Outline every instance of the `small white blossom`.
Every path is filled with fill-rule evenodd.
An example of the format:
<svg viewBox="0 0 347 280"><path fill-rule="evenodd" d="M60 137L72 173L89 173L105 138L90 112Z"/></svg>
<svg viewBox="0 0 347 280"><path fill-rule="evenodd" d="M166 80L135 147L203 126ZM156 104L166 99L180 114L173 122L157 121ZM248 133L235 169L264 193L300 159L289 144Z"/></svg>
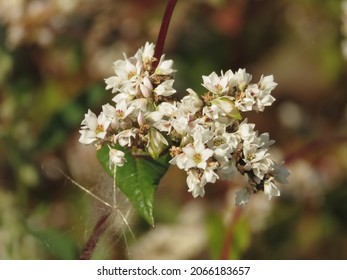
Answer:
<svg viewBox="0 0 347 280"><path fill-rule="evenodd" d="M273 75L265 76L262 75L258 84L260 89L268 93L269 93L274 89L275 89L278 84L275 82L274 81Z"/></svg>
<svg viewBox="0 0 347 280"><path fill-rule="evenodd" d="M144 97L149 98L151 95L153 88L153 86L151 82L148 77L144 77L142 83L140 84L140 88L141 92Z"/></svg>
<svg viewBox="0 0 347 280"><path fill-rule="evenodd" d="M102 111L98 117L90 110L88 110L88 113L84 115L86 116L82 122L82 130L80 130L81 136L79 140L82 144L86 144L87 145L91 144L95 142L99 139L104 139L106 135L108 126L110 125L110 121L107 118L103 112Z"/></svg>
<svg viewBox="0 0 347 280"><path fill-rule="evenodd" d="M203 103L203 102L200 98L196 92L191 89L187 89L188 95L182 98L181 103L187 110L190 113L194 115L195 114L202 109Z"/></svg>
<svg viewBox="0 0 347 280"><path fill-rule="evenodd" d="M252 78L252 75L248 74L245 69L239 69L235 74L235 76L234 76L236 80L238 88L241 92L245 90L250 82Z"/></svg>
<svg viewBox="0 0 347 280"><path fill-rule="evenodd" d="M137 130L135 129L128 129L122 131L116 135L115 136L115 144L117 143L122 146L125 147L131 147L134 140L136 136L137 132Z"/></svg>
<svg viewBox="0 0 347 280"><path fill-rule="evenodd" d="M169 96L173 95L176 91L173 87L174 80L166 80L155 88L154 91L157 95L165 96Z"/></svg>
<svg viewBox="0 0 347 280"><path fill-rule="evenodd" d="M109 153L109 163L110 167L114 166L118 166L120 167L124 165L125 161L125 153L119 150L110 148Z"/></svg>
<svg viewBox="0 0 347 280"><path fill-rule="evenodd" d="M145 45L138 50L135 55L136 58L143 63L147 63L153 59L154 52L155 48L155 45L152 43L146 42Z"/></svg>
<svg viewBox="0 0 347 280"><path fill-rule="evenodd" d="M270 178L264 181L264 193L271 199L272 196L279 196L280 194L280 192L273 182L275 178L271 177Z"/></svg>
<svg viewBox="0 0 347 280"><path fill-rule="evenodd" d="M191 168L196 167L204 170L207 166L207 160L213 155L213 151L211 149L205 148L204 144L200 142L196 142L194 146L187 146L182 148L182 150L187 157L187 160L185 164L184 170L188 171Z"/></svg>
<svg viewBox="0 0 347 280"><path fill-rule="evenodd" d="M173 63L173 61L171 60L164 60L165 56L163 55L160 60L156 69L155 70L155 74L158 75L171 75L176 71L172 69Z"/></svg>
<svg viewBox="0 0 347 280"><path fill-rule="evenodd" d="M193 169L187 172L187 177L186 181L188 186L188 191L192 193L193 197L195 198L199 196L203 197L205 195L205 191L204 186L199 178L199 173L197 170Z"/></svg>
<svg viewBox="0 0 347 280"><path fill-rule="evenodd" d="M203 80L203 81L202 85L212 93L216 94L217 95L221 95L227 93L229 90L229 81L228 76L223 76L225 75L219 76L214 72L207 76L202 76Z"/></svg>

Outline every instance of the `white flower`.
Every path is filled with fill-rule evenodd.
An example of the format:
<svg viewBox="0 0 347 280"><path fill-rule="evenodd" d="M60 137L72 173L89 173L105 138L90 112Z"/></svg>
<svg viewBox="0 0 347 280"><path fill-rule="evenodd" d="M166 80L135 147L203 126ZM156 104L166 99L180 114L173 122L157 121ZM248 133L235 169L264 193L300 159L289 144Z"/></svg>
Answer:
<svg viewBox="0 0 347 280"><path fill-rule="evenodd" d="M194 143L200 144L199 143L199 142L203 144L207 143L214 135L214 134L211 130L199 125L197 125L193 130L192 137L193 135Z"/></svg>
<svg viewBox="0 0 347 280"><path fill-rule="evenodd" d="M244 205L248 203L250 198L250 195L247 189L248 188L242 188L242 189L236 192L235 201L235 205Z"/></svg>
<svg viewBox="0 0 347 280"><path fill-rule="evenodd" d="M115 107L109 104L106 104L102 106L102 108L103 112L106 117L110 122L110 127L115 130L118 130L119 128L119 121L117 116L116 109Z"/></svg>
<svg viewBox="0 0 347 280"><path fill-rule="evenodd" d="M169 96L173 95L176 91L173 87L174 80L166 80L157 86L154 90L154 92L158 95L165 96Z"/></svg>
<svg viewBox="0 0 347 280"><path fill-rule="evenodd" d="M196 167L205 170L207 166L207 162L206 161L213 155L213 151L211 149L205 148L204 144L200 142L196 142L193 146L187 146L182 148L182 150L187 157L187 160L185 164L184 170L188 170L191 168Z"/></svg>
<svg viewBox="0 0 347 280"><path fill-rule="evenodd" d="M124 119L132 112L133 108L134 107L128 107L128 103L124 100L121 101L117 103L115 108L116 110L116 114L119 119Z"/></svg>
<svg viewBox="0 0 347 280"><path fill-rule="evenodd" d="M135 57L140 61L145 64L151 62L151 61L153 58L155 47L154 43L145 42L145 46L142 47L136 52Z"/></svg>
<svg viewBox="0 0 347 280"><path fill-rule="evenodd" d="M237 133L241 138L241 139L245 141L250 141L248 140L253 139L256 133L254 130L255 125L247 123L247 119L245 119L239 126L237 132Z"/></svg>
<svg viewBox="0 0 347 280"><path fill-rule="evenodd" d="M112 76L104 80L106 84L106 90L111 89L112 89L112 93L116 93L119 88L122 82L122 79L120 77L116 76Z"/></svg>
<svg viewBox="0 0 347 280"><path fill-rule="evenodd" d="M182 104L184 108L186 108L188 112L194 115L195 114L202 109L203 103L203 102L200 98L196 92L191 89L187 89L188 95L182 98L181 103Z"/></svg>
<svg viewBox="0 0 347 280"><path fill-rule="evenodd" d="M244 145L246 144L244 141L243 153L244 157L243 159L245 163L245 167L244 165L245 170L249 171L250 170L253 168L255 163L259 162L268 156L269 156L266 149L259 149L255 146L254 145L250 146L251 145Z"/></svg>
<svg viewBox="0 0 347 280"><path fill-rule="evenodd" d="M264 181L264 193L271 199L272 196L279 196L280 194L280 192L273 182L275 178L271 177L270 178Z"/></svg>
<svg viewBox="0 0 347 280"><path fill-rule="evenodd" d="M258 183L264 178L265 174L269 173L272 170L273 166L273 162L271 159L267 158L264 158L259 161L260 162L255 162L251 164L251 167L254 174L257 178L254 178L257 182ZM255 179L259 178L258 179L258 180Z"/></svg>
<svg viewBox="0 0 347 280"><path fill-rule="evenodd" d="M204 184L211 183L215 183L218 178L219 180L219 178L218 174L213 170L215 169L211 167L207 167L204 171L202 175L201 180Z"/></svg>
<svg viewBox="0 0 347 280"><path fill-rule="evenodd" d="M165 56L163 54L160 60L156 69L155 70L154 74L159 75L171 75L176 71L172 69L173 63L173 61L171 60L164 60Z"/></svg>
<svg viewBox="0 0 347 280"><path fill-rule="evenodd" d="M254 92L255 90L259 91L258 87L255 85L251 85L245 90L244 95L242 93L236 100L235 105L239 110L244 112L251 111L255 102L254 97Z"/></svg>
<svg viewBox="0 0 347 280"><path fill-rule="evenodd" d="M181 116L175 117L177 118L172 118L170 121L172 126L177 133L183 136L187 134L187 133L190 129L189 124L189 119L185 116L179 115Z"/></svg>
<svg viewBox="0 0 347 280"><path fill-rule="evenodd" d="M260 89L268 93L269 93L278 85L275 81L274 83L273 75L265 76L262 75L258 84Z"/></svg>
<svg viewBox="0 0 347 280"><path fill-rule="evenodd" d="M109 153L109 163L110 169L113 166L120 166L120 167L124 165L125 161L125 153L119 150L110 148Z"/></svg>
<svg viewBox="0 0 347 280"><path fill-rule="evenodd" d="M269 133L263 133L253 140L253 143L258 145L259 147L264 148L268 148L275 142L274 140L270 140L269 135Z"/></svg>
<svg viewBox="0 0 347 280"><path fill-rule="evenodd" d="M229 90L229 86L228 88L229 81L228 76L223 76L225 75L219 76L214 72L207 76L202 76L203 80L203 81L202 85L212 93L219 95L221 95L227 93Z"/></svg>
<svg viewBox="0 0 347 280"><path fill-rule="evenodd" d="M181 153L172 158L169 162L170 164L175 165L180 169L185 169L185 166L188 159L186 155L183 153Z"/></svg>
<svg viewBox="0 0 347 280"><path fill-rule="evenodd" d="M118 143L122 146L125 147L125 146L130 147L132 147L133 140L134 140L137 134L138 130L139 129L128 129L122 131L116 135L115 136L115 144Z"/></svg>
<svg viewBox="0 0 347 280"><path fill-rule="evenodd" d="M171 131L172 125L170 119L170 118L174 113L177 110L176 103L172 103L165 102L158 104L157 110L152 112L148 113L147 118L148 122L154 124L152 125L160 131L170 133Z"/></svg>
<svg viewBox="0 0 347 280"><path fill-rule="evenodd" d="M252 75L248 74L245 69L239 69L234 75L235 78L237 82L237 85L239 89L241 92L245 90L247 87L252 78Z"/></svg>
<svg viewBox="0 0 347 280"><path fill-rule="evenodd" d="M265 91L260 91L260 95L254 100L256 100L256 104L253 106L255 111L262 111L264 110L266 106L271 106L272 104L275 100L275 98L271 95Z"/></svg>
<svg viewBox="0 0 347 280"><path fill-rule="evenodd" d="M204 185L199 178L199 174L198 170L192 169L194 170L189 170L187 173L187 177L186 181L188 186L188 191L192 193L193 197L195 198L199 196L203 197L205 193Z"/></svg>
<svg viewBox="0 0 347 280"><path fill-rule="evenodd" d="M153 86L151 82L148 77L144 77L142 83L140 84L140 88L141 92L144 97L149 98L151 95L153 88Z"/></svg>
<svg viewBox="0 0 347 280"><path fill-rule="evenodd" d="M214 104L210 105L212 106L204 106L203 109L203 115L206 115L209 119L214 120L218 120L223 113L224 113L221 108Z"/></svg>
<svg viewBox="0 0 347 280"><path fill-rule="evenodd" d="M79 140L82 144L86 144L87 145L91 144L95 142L99 139L104 139L107 133L107 128L109 127L110 123L110 122L102 111L98 117L90 110L89 109L87 115L86 113L84 119L81 124L82 124L82 130L80 130L81 136Z"/></svg>

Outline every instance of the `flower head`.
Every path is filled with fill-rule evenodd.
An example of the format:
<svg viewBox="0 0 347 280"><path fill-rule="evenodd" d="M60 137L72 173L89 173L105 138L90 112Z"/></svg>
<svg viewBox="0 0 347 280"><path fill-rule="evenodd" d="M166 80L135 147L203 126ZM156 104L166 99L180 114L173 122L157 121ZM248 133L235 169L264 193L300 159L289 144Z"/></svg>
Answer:
<svg viewBox="0 0 347 280"><path fill-rule="evenodd" d="M252 111L261 112L276 100L271 94L277 85L272 75L261 77L258 83L252 83L252 76L243 69L239 69L235 72L229 70L218 75L214 72L202 77L202 86L208 91L201 95L191 89L187 89L188 94L179 100L175 97L173 61L165 59L165 55L154 57L155 47L153 43L147 43L132 56L113 62L114 75L105 79L106 89L110 89L114 95L112 102L102 106L102 112L97 116L89 110L82 122L80 142L84 144L106 145L110 146L109 155L109 166L121 167L126 164L124 152L114 148L116 144L132 151L145 153L155 159L164 153L170 151L171 159L169 163L187 172L186 184L193 197L204 196L207 183L214 183L219 179L232 180L237 172L248 177L248 185L236 192L235 205L245 205L250 199L251 194L262 191L270 198L281 194L275 183L286 183L290 172L284 167L275 163L272 159L268 149L275 142L270 139L268 132L258 135L255 126L242 117L243 112Z"/></svg>

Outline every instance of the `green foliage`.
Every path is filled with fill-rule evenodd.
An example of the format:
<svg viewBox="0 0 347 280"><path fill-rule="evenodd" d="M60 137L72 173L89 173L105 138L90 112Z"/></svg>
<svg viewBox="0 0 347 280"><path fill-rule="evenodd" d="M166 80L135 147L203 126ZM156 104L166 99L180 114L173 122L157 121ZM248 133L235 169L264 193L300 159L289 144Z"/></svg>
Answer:
<svg viewBox="0 0 347 280"><path fill-rule="evenodd" d="M228 259L240 259L249 246L251 237L248 222L244 217L240 218L228 227L226 227L220 214L210 214L208 218L207 228L209 240L209 247L212 260L213 259L220 259L222 251L226 249L225 246L227 246L228 251L227 253Z"/></svg>
<svg viewBox="0 0 347 280"><path fill-rule="evenodd" d="M169 164L168 165L169 156L165 155L155 160L148 156L133 156L130 151L117 147L117 149L122 150L125 154L126 161L125 165L116 169L116 184L127 197L134 207L145 220L152 226L154 226L153 209L154 195L160 180L164 175L168 168ZM114 170L109 168L109 151L108 147L103 147L98 151L97 156L107 173L114 177Z"/></svg>
<svg viewBox="0 0 347 280"><path fill-rule="evenodd" d="M75 259L77 255L77 249L74 241L70 235L65 234L59 230L51 229L42 230L40 231L30 233L42 243L43 247L47 248L49 252L55 259L59 259L66 260Z"/></svg>

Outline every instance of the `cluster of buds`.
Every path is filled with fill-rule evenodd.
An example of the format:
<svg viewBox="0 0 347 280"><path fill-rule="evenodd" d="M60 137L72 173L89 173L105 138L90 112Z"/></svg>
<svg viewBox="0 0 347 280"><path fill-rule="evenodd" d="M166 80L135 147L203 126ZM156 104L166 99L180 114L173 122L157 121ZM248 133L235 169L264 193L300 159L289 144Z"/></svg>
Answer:
<svg viewBox="0 0 347 280"><path fill-rule="evenodd" d="M115 75L105 80L107 89L111 89L114 94L113 105L107 104L102 107L102 112L97 116L89 110L82 123L80 142L86 144L94 144L99 148L104 145L109 145L110 166L123 166L125 162L124 153L116 149L116 145L128 148L134 153L148 154L154 159L167 152L171 155L170 163L187 172L187 180L188 189L194 197L204 196L206 183L215 183L217 179L232 180L236 173L247 174L248 184L236 194L236 204L241 205L247 203L251 194L261 190L270 198L280 194L274 182L286 183L289 170L271 160L267 149L273 142L267 133L259 135L254 129L255 125L247 123L247 119L242 120L241 112L252 111L262 111L276 99L270 93L277 85L273 80L273 76L262 76L257 84L251 83L252 76L241 69L234 73L230 70L220 75L213 73L202 77L203 81L202 86L208 91L200 95L191 89L187 90L188 94L180 100L175 100L173 60L165 60L164 54L158 62L154 57L154 44L146 43L133 57L127 58L124 54L124 59L114 62Z"/></svg>

